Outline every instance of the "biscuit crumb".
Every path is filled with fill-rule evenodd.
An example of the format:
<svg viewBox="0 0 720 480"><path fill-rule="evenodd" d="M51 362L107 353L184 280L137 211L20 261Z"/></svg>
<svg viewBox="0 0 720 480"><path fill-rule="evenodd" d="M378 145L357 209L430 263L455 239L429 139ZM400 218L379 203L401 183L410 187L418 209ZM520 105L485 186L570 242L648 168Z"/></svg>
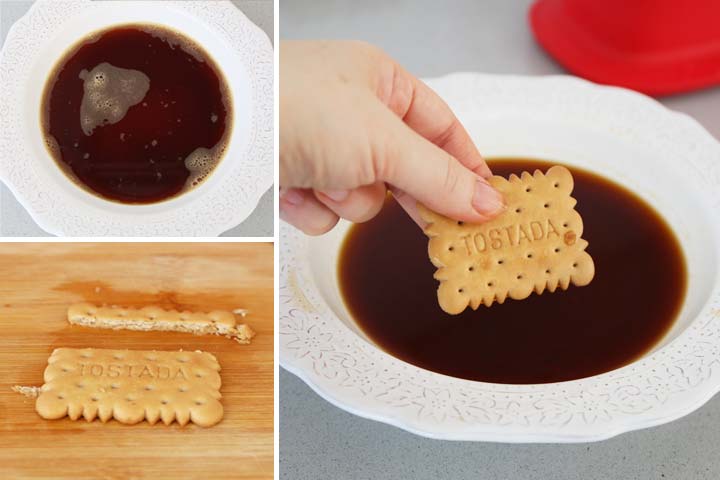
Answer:
<svg viewBox="0 0 720 480"><path fill-rule="evenodd" d="M20 386L16 385L11 387L12 391L20 394L28 398L37 398L41 391L41 387L29 386Z"/></svg>

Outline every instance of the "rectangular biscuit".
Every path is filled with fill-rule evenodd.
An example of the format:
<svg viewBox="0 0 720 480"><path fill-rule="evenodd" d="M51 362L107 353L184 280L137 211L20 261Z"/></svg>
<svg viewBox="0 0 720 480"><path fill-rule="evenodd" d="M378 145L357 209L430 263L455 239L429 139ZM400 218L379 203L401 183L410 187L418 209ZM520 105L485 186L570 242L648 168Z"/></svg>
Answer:
<svg viewBox="0 0 720 480"><path fill-rule="evenodd" d="M113 418L122 423L133 424L146 420L152 425L161 419L166 425L176 421L182 426L190 422L206 427L218 423L223 415L223 408L219 400L221 383L219 363L212 354L203 352L169 351L132 351L128 350L57 348L50 357L44 375L44 382L36 401L36 412L45 419L58 419L67 416L74 421L82 417L89 421L99 418L103 423Z"/></svg>
<svg viewBox="0 0 720 480"><path fill-rule="evenodd" d="M498 176L491 177L488 182L503 195L507 209L497 217L481 224L470 224L450 219L419 205L420 216L429 224L424 231L429 238L428 252L432 263L438 268L434 276L439 281L438 300L442 309L449 314L458 314L468 306L476 310L482 304L489 306L494 302L503 303L507 297L518 300L526 298L534 291L539 295L546 289L553 293L559 287L564 290L572 283L577 286L587 285L594 277L594 262L586 250L588 242L581 238L583 231L583 220L575 209L576 201L571 195L574 184L570 171L562 166L552 166L545 175L537 169L532 175L524 171L520 177L512 174L508 179Z"/></svg>
<svg viewBox="0 0 720 480"><path fill-rule="evenodd" d="M170 310L166 310L155 306L147 306L139 309L114 306L98 306L88 303L79 303L69 306L68 311L68 320L71 324L97 328L134 330L141 331L172 331L192 333L197 335L206 334L222 335L233 339L242 344L248 344L255 334L253 330L247 325L237 323L236 315L231 312L218 310L207 313Z"/></svg>

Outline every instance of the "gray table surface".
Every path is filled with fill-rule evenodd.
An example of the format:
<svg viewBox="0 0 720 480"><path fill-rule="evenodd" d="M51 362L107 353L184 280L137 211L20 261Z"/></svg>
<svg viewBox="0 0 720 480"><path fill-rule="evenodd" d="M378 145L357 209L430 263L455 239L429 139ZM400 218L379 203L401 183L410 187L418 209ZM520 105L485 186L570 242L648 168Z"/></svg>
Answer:
<svg viewBox="0 0 720 480"><path fill-rule="evenodd" d="M521 445L439 441L422 438L393 427L354 416L329 404L293 375L281 369L280 378L280 470L282 479L509 479L720 479L720 460L716 448L720 443L720 397L716 397L696 412L664 426L625 434L600 443L569 445ZM470 71L538 75L564 72L534 42L525 19L530 0L406 0L389 2L380 0L358 2L353 0L293 1L280 0L280 39L321 38L363 39L380 46L417 76L430 77L457 71ZM695 93L675 96L661 100L669 108L690 114L720 139L720 87Z"/></svg>
<svg viewBox="0 0 720 480"><path fill-rule="evenodd" d="M27 212L14 197L8 188L0 182L0 237L32 237L51 236L35 223ZM274 203L273 186L261 198L255 210L240 224L225 232L220 236L237 237L272 237L274 224ZM269 37L272 42L274 38L274 0L231 0L252 21L262 29ZM0 48L2 47L8 32L13 23L25 14L35 0L0 0Z"/></svg>

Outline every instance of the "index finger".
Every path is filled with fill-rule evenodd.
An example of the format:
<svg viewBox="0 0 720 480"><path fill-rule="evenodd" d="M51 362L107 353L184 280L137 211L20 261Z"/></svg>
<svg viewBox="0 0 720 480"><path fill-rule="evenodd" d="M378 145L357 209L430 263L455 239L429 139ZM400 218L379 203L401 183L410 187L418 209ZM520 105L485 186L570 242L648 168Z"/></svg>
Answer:
<svg viewBox="0 0 720 480"><path fill-rule="evenodd" d="M486 178L492 175L490 170L468 133L447 104L429 87L389 58L389 64L381 74L377 93L379 98L414 131L458 159L463 165L477 174Z"/></svg>

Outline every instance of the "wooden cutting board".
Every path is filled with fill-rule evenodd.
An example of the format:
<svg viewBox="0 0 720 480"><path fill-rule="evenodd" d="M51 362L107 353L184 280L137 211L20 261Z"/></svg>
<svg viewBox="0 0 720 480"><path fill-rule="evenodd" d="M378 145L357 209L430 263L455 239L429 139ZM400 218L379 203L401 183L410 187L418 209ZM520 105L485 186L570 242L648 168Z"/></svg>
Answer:
<svg viewBox="0 0 720 480"><path fill-rule="evenodd" d="M273 244L225 243L0 243L0 478L118 478L273 478ZM37 416L33 401L10 390L13 385L40 386L50 353L57 347L86 347L155 350L201 349L215 355L221 365L223 421L212 428L157 424L122 425L112 419L109 423L63 420L48 421ZM136 306L156 304L166 308L201 310L246 308L250 312L245 321L258 333L251 345L240 345L224 337L204 336L170 332L131 332L93 329L68 325L66 318L67 305L80 301Z"/></svg>

